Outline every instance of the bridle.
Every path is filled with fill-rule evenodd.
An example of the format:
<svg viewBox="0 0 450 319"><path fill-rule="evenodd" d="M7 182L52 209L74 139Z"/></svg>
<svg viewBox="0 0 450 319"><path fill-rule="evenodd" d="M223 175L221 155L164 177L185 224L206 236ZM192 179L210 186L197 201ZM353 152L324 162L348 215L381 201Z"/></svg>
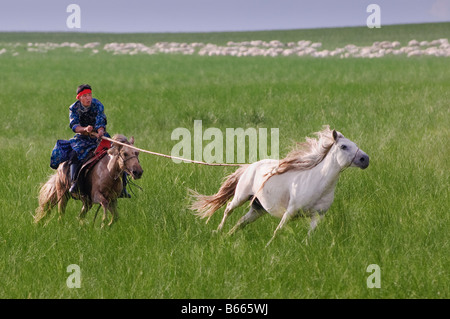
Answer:
<svg viewBox="0 0 450 319"><path fill-rule="evenodd" d="M118 156L122 161L124 169L123 169L127 174L132 175L130 171L126 168L126 162L130 160L131 159L135 158L137 159L138 163L140 163L139 160L138 155L133 155L129 157L126 158L126 159L123 157L121 152L119 152Z"/></svg>
<svg viewBox="0 0 450 319"><path fill-rule="evenodd" d="M354 156L349 164L346 168L350 167L351 165L354 161L360 149L361 148L357 147L357 151L356 151Z"/></svg>
<svg viewBox="0 0 450 319"><path fill-rule="evenodd" d="M133 175L126 167L125 163L129 160L133 158L137 158L138 163L140 163L139 160L138 155L133 155L125 159L122 155L120 151L117 156L122 160L123 166L123 172L124 170L127 174L132 176ZM120 172L115 178L110 175L110 177L114 179L115 180L120 176Z"/></svg>
<svg viewBox="0 0 450 319"><path fill-rule="evenodd" d="M123 157L119 151L119 159L120 157L122 161L125 166L125 163L129 160L133 158L137 158L139 164L139 160L138 155L134 155L129 157L125 159Z"/></svg>

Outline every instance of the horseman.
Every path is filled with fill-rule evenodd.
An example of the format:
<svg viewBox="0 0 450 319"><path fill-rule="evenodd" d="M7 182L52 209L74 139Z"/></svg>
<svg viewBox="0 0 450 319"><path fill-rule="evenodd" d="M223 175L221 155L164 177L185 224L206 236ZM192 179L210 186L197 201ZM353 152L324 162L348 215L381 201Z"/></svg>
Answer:
<svg viewBox="0 0 450 319"><path fill-rule="evenodd" d="M70 160L70 172L71 186L69 190L70 193L75 193L79 190L77 181L79 172L82 165L89 157L93 150L97 148L99 139L103 136L110 137L106 130L107 121L103 104L97 99L92 97L92 90L91 86L87 84L83 84L78 87L76 93L77 93L76 99L78 100L69 107L70 113L70 128L77 134L69 141L72 150L69 156ZM123 185L123 193L118 197L124 197L129 198L132 196L126 191L127 176L125 172L122 177ZM91 133L97 132L97 137L92 137Z"/></svg>

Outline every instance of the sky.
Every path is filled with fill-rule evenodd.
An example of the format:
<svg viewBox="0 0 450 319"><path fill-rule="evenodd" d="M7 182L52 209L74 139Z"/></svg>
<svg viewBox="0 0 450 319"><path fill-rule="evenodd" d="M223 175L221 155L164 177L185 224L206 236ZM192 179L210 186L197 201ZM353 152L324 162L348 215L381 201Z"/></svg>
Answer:
<svg viewBox="0 0 450 319"><path fill-rule="evenodd" d="M136 32L205 32L304 29L330 27L365 26L367 19L373 12L367 12L368 4L377 4L380 9L379 15L381 25L437 22L450 22L450 0L275 0L119 0L0 0L0 31L37 31L96 32L131 33ZM75 10L66 11L70 4L77 4L80 10L74 21ZM73 25L76 20L80 25Z"/></svg>

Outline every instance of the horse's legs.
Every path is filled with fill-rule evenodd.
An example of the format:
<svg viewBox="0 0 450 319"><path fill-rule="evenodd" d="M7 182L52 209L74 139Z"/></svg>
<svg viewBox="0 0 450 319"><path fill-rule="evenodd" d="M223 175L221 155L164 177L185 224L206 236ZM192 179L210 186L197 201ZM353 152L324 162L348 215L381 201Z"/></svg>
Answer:
<svg viewBox="0 0 450 319"><path fill-rule="evenodd" d="M282 218L279 224L275 230L274 233L272 237L266 245L266 247L270 244L275 237L277 232L294 216L294 212L296 211L290 210L289 207L285 213L284 213Z"/></svg>
<svg viewBox="0 0 450 319"><path fill-rule="evenodd" d="M103 215L102 219L101 228L104 228L105 222L107 218L108 204L109 203L105 201L104 203L102 200L101 205L103 209Z"/></svg>
<svg viewBox="0 0 450 319"><path fill-rule="evenodd" d="M320 212L316 212L311 216L310 228L308 232L307 236L305 240L306 245L308 245L308 240L310 237L312 233L324 216L324 214Z"/></svg>
<svg viewBox="0 0 450 319"><path fill-rule="evenodd" d="M216 232L220 232L222 229L226 220L235 208L239 207L240 206L248 200L248 197L244 198L240 198L240 197L235 195L235 196L232 201L228 203L226 209L225 209L223 218L216 231Z"/></svg>
<svg viewBox="0 0 450 319"><path fill-rule="evenodd" d="M83 201L83 205L82 209L79 214L79 220L82 225L83 223L87 213L92 207L92 203L88 201Z"/></svg>
<svg viewBox="0 0 450 319"><path fill-rule="evenodd" d="M66 207L68 202L70 198L68 193L66 192L58 192L57 197L59 199L58 202L58 210L59 216L58 220L61 221L63 216L64 216Z"/></svg>
<svg viewBox="0 0 450 319"><path fill-rule="evenodd" d="M227 235L231 235L236 231L243 228L244 227L248 224L253 222L266 213L264 212L266 211L259 209L255 209L253 205L252 205L250 209L247 213L247 214L242 217L238 222L230 231Z"/></svg>
<svg viewBox="0 0 450 319"><path fill-rule="evenodd" d="M99 192L95 193L97 194L92 195L93 201L93 202L98 203L100 204L103 209L103 215L102 220L101 227L102 229L105 225L105 224L107 217L107 213L110 208L109 206L110 204L108 200Z"/></svg>
<svg viewBox="0 0 450 319"><path fill-rule="evenodd" d="M117 200L114 200L110 202L109 207L109 211L111 212L112 216L111 220L108 225L109 226L110 226L115 222L117 221L119 217L117 209Z"/></svg>
<svg viewBox="0 0 450 319"><path fill-rule="evenodd" d="M310 236L312 232L317 226L322 219L323 218L323 214L317 213L318 212L314 213L312 217L311 216L310 230L308 232L308 236Z"/></svg>
<svg viewBox="0 0 450 319"><path fill-rule="evenodd" d="M102 229L105 225L105 224L107 217L107 212L110 211L112 215L110 222L109 221L108 226L110 226L115 222L117 221L119 217L117 209L117 200L112 200L114 201L109 202L105 200L101 202L101 206L103 207L103 215L101 227Z"/></svg>

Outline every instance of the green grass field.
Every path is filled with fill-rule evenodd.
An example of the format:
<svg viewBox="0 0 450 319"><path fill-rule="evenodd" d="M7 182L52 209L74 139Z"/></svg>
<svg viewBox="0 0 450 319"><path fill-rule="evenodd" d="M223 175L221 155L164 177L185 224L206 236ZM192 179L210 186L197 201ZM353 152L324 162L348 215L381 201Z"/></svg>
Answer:
<svg viewBox="0 0 450 319"><path fill-rule="evenodd" d="M118 56L103 52L95 55L62 49L43 53L21 52L18 56L0 55L0 110L2 120L0 124L0 298L402 298L449 298L449 154L450 62L448 58L424 57L386 57L378 59L360 59L277 57L210 57L174 55L152 55ZM203 120L203 128L280 128L280 156L284 156L293 144L328 124L352 140L372 158L368 170L349 169L341 175L333 205L307 245L305 240L310 222L301 219L291 222L268 248L264 248L280 220L267 215L232 237L213 233L222 217L222 209L206 225L188 210L188 187L208 195L216 192L224 176L232 172L234 168L176 164L167 159L145 154L139 156L145 173L131 200L121 199L119 203L120 221L110 228L101 230L98 222L92 226L94 208L88 215L89 225L81 226L76 218L82 204L71 200L62 223L58 223L56 210L46 226L32 224L39 188L54 171L49 167L51 151L57 139L70 139L73 135L69 127L68 106L75 101L75 88L82 83L92 84L95 96L105 104L109 132L134 136L138 147L168 154L176 143L169 138L175 128L184 127L192 131L194 120ZM380 29L352 28L293 31L198 34L42 34L0 33L0 42L41 42L52 41L144 42L171 41L223 43L242 40L321 41L326 48L350 43L363 45L382 40L431 40L450 37L450 23L384 27ZM67 288L67 266L78 264L81 270L81 289ZM368 289L366 268L373 263L380 266L381 288ZM247 209L243 206L233 214L225 226L226 233Z"/></svg>

